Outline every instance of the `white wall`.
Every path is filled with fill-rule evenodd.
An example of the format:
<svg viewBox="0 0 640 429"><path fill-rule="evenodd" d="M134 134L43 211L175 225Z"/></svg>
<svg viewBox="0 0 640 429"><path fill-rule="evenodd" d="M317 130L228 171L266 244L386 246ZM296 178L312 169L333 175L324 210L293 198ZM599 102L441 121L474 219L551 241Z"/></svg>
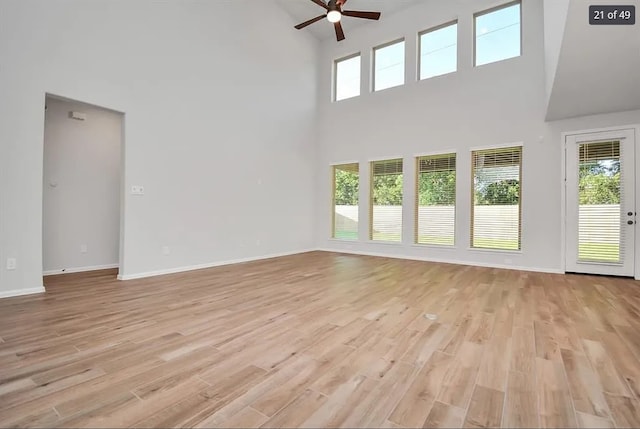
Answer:
<svg viewBox="0 0 640 429"><path fill-rule="evenodd" d="M570 0L544 0L543 4L544 12L544 43L545 57L546 89L547 103L550 98L556 73L566 25Z"/></svg>
<svg viewBox="0 0 640 429"><path fill-rule="evenodd" d="M355 243L330 239L330 216L318 216L316 226L316 239L319 247L331 250L467 263L479 265L520 267L534 270L563 271L561 192L562 188L561 133L568 130L620 125L639 122L634 112L605 115L553 123L545 123L546 106L543 1L523 0L523 55L517 58L473 68L473 13L500 4L493 0L461 0L454 2L427 1L416 7L385 18L382 26L365 26L350 31L347 40L339 44L329 40L322 45L319 97L321 126L317 162L317 213L328 213L331 199L331 163L360 161L360 202L366 209L369 199L369 160L404 157L404 180L403 244L379 244L362 239ZM469 248L470 236L471 148L523 143L522 192L522 252L496 252ZM415 185L415 155L436 152L447 153L452 150L457 151L456 247L451 249L413 245ZM423 81L416 81L417 32L458 18L458 72ZM375 93L369 92L371 51L374 46L405 36L407 56L406 85ZM336 103L330 102L332 60L360 51L364 65L361 96ZM360 237L367 237L369 210L361 209L359 223Z"/></svg>
<svg viewBox="0 0 640 429"><path fill-rule="evenodd" d="M92 267L117 266L119 258L121 171L122 114L78 103L48 97L45 115L44 147L43 222L43 272L75 271ZM68 114L73 111L88 115L85 121L72 120Z"/></svg>
<svg viewBox="0 0 640 429"><path fill-rule="evenodd" d="M360 202L367 205L369 190L369 159L404 157L405 180L404 201L403 243L398 245L366 242L344 243L329 239L330 221L329 216L319 219L316 227L317 241L322 248L484 264L517 266L545 269L558 269L560 260L559 243L560 222L556 212L537 209L549 205L548 190L559 187L560 169L539 174L539 166L547 164L549 156L560 156L559 143L544 138L545 87L542 1L523 0L523 55L517 58L473 68L473 14L500 3L490 0L462 0L455 2L426 1L414 8L386 17L383 27L365 26L349 32L349 37L343 44L323 43L320 106L324 126L320 131L320 153L318 157L318 205L330 204L331 181L329 163L359 160L361 173ZM469 151L473 148L522 142L523 146L523 223L522 252L509 254L469 249L471 162ZM416 154L457 150L456 248L452 249L412 246L415 186L413 180ZM406 85L375 93L368 92L370 77L367 69L363 75L363 95L337 103L330 103L332 60L361 50L365 70L371 61L371 47L405 36L407 56ZM416 81L417 32L458 18L458 72L422 81ZM361 237L367 237L368 210L360 210ZM559 208L559 190L552 204Z"/></svg>
<svg viewBox="0 0 640 429"><path fill-rule="evenodd" d="M42 209L44 96L49 93L125 112L125 187L144 185L145 197L126 195L124 202L124 232L121 273L129 275L311 248L313 219L312 168L316 81L316 42L307 34L294 30L292 19L271 1L204 1L188 0L161 2L146 0L1 0L0 5L0 145L1 161L0 248L0 294L17 293L42 286ZM7 258L17 257L17 270L7 272L4 265ZM170 255L162 255L162 246L170 246ZM280 208L286 205L292 208L284 213Z"/></svg>

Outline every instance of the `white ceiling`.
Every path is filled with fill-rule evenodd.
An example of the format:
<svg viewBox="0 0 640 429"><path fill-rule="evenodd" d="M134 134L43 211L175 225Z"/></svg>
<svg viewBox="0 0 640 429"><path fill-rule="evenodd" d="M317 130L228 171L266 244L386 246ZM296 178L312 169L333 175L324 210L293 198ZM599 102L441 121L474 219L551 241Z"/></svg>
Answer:
<svg viewBox="0 0 640 429"><path fill-rule="evenodd" d="M382 13L380 20L384 20L386 16L419 3L424 0L348 0L343 10L373 11ZM324 9L314 3L310 0L275 0L294 20L294 25L298 24L325 13ZM331 38L335 38L335 32L332 24L325 20L321 20L301 30L310 33L320 40ZM364 25L379 25L379 23L370 20L347 17L343 17L342 26L348 38L349 29Z"/></svg>
<svg viewBox="0 0 640 429"><path fill-rule="evenodd" d="M572 0L569 9L556 73L547 112L547 120L553 120L586 115L640 109L640 28L639 24L623 26L590 26L588 20L588 7L592 2L580 0ZM620 3L616 0L598 0L598 4L609 4Z"/></svg>

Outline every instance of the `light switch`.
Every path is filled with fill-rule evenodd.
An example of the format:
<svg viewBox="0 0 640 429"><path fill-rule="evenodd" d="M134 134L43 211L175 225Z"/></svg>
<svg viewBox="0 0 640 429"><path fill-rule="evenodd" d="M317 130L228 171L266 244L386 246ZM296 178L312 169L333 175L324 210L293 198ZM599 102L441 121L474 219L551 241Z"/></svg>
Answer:
<svg viewBox="0 0 640 429"><path fill-rule="evenodd" d="M6 268L8 270L15 270L17 265L17 263L16 258L9 258L7 259Z"/></svg>

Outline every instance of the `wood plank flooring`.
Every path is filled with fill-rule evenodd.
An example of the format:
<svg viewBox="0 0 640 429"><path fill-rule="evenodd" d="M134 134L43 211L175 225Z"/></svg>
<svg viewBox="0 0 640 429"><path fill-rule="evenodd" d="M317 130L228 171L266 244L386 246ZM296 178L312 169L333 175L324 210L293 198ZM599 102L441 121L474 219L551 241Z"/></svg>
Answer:
<svg viewBox="0 0 640 429"><path fill-rule="evenodd" d="M306 254L147 279L117 282L113 270L45 278L46 294L0 300L0 427L575 427L640 427L640 281L592 276L556 275L316 252ZM426 320L424 313L437 313L437 320Z"/></svg>

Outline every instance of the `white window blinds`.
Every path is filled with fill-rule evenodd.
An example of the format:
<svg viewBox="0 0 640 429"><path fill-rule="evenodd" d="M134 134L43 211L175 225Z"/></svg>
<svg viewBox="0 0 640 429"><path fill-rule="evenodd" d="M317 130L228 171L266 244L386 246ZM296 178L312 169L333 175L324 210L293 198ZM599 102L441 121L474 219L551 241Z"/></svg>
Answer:
<svg viewBox="0 0 640 429"><path fill-rule="evenodd" d="M455 211L456 189L456 154L442 154L437 155L418 157L416 169L417 175L416 212L416 243L422 244L445 245L455 245Z"/></svg>
<svg viewBox="0 0 640 429"><path fill-rule="evenodd" d="M621 206L623 193L621 177L623 173L620 160L620 141L615 141L580 144L579 149L579 177L578 188L579 192L578 229L578 260L584 262L622 263L624 253L624 240L621 240L621 219L626 221L626 216L621 216Z"/></svg>
<svg viewBox="0 0 640 429"><path fill-rule="evenodd" d="M471 247L478 248L513 250L521 250L521 171L522 151L521 147L506 148L472 151L473 184L473 198L471 222Z"/></svg>
<svg viewBox="0 0 640 429"><path fill-rule="evenodd" d="M370 229L369 238L373 240L399 242L402 240L403 163L402 159L396 159L392 160L378 161L371 162Z"/></svg>
<svg viewBox="0 0 640 429"><path fill-rule="evenodd" d="M350 239L354 240L358 238L358 220L359 212L358 208L359 188L359 166L357 162L349 164L335 165L333 168L333 208L332 237L338 239Z"/></svg>

